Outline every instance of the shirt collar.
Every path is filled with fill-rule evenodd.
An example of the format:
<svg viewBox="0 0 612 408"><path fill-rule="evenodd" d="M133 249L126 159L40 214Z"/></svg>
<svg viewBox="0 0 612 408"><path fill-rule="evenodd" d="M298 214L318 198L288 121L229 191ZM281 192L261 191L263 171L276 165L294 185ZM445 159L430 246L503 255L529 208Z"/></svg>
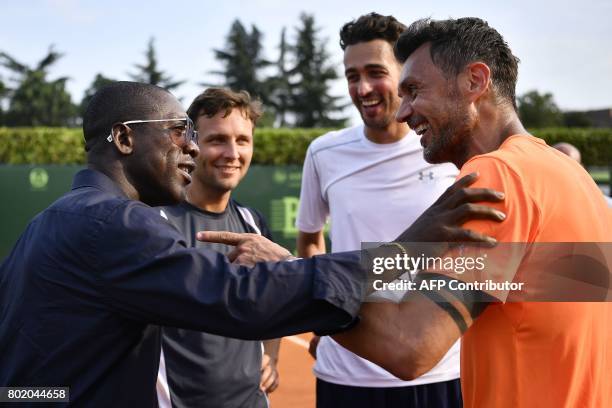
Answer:
<svg viewBox="0 0 612 408"><path fill-rule="evenodd" d="M128 198L126 194L121 189L113 180L101 172L91 169L85 169L78 172L74 177L72 185L72 190L84 187L93 187L115 195Z"/></svg>

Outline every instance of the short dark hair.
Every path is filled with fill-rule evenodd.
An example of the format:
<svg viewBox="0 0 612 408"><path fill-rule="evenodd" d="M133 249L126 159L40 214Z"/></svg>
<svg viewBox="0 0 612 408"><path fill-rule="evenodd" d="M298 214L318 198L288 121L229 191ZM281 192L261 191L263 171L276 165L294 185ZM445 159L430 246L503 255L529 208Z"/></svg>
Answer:
<svg viewBox="0 0 612 408"><path fill-rule="evenodd" d="M430 55L433 62L439 68L448 76L455 76L460 72L470 63L476 61L482 61L490 67L492 82L497 94L501 97L510 101L516 110L515 91L517 79L519 59L513 55L508 45L501 35L484 20L473 17L455 19L441 20L422 19L415 21L402 33L395 46L395 56L402 64L417 49L425 43L431 43Z"/></svg>
<svg viewBox="0 0 612 408"><path fill-rule="evenodd" d="M207 89L194 99L187 111L188 115L195 124L198 118L203 115L209 117L213 117L221 111L225 111L223 117L229 116L233 109L239 109L255 126L257 121L263 112L261 100L251 98L248 92L243 90L236 92L226 88L211 87Z"/></svg>
<svg viewBox="0 0 612 408"><path fill-rule="evenodd" d="M340 31L340 45L343 51L347 47L358 43L381 39L387 41L392 47L401 34L407 27L392 16L384 16L373 12L362 16L357 19L345 24Z"/></svg>
<svg viewBox="0 0 612 408"><path fill-rule="evenodd" d="M104 138L110 134L113 124L130 120L137 120L150 118L161 109L160 102L160 95L171 94L166 90L157 86L143 83L124 81L118 81L105 86L95 93L88 105L83 118L83 129L86 146L86 152L90 150L96 141Z"/></svg>

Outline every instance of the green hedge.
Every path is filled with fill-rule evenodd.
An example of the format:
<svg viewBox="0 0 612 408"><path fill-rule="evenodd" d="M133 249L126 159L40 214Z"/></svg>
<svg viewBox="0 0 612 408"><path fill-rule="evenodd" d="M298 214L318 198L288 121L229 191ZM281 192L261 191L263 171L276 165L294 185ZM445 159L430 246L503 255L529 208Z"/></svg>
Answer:
<svg viewBox="0 0 612 408"><path fill-rule="evenodd" d="M9 164L81 164L85 162L83 137L80 129L37 127L39 128L0 128L0 163ZM261 128L256 130L254 164L302 164L306 148L313 139L330 130L328 129L295 129L283 128L279 129ZM530 130L535 136L543 138L550 144L564 141L573 144L581 150L584 164L588 166L608 166L612 164L612 129L582 129L548 128Z"/></svg>
<svg viewBox="0 0 612 408"><path fill-rule="evenodd" d="M581 153L584 166L612 166L612 128L545 128L541 129L529 129L532 134L545 140L550 145L560 142L567 142L577 147Z"/></svg>
<svg viewBox="0 0 612 408"><path fill-rule="evenodd" d="M275 165L294 164L303 164L306 150L311 141L333 129L319 129L261 128L256 130L254 141L254 153L253 162L257 164L271 164Z"/></svg>
<svg viewBox="0 0 612 408"><path fill-rule="evenodd" d="M65 128L48 128L44 127L28 128L10 128L0 127L0 163L13 164L85 164L84 141L81 129Z"/></svg>

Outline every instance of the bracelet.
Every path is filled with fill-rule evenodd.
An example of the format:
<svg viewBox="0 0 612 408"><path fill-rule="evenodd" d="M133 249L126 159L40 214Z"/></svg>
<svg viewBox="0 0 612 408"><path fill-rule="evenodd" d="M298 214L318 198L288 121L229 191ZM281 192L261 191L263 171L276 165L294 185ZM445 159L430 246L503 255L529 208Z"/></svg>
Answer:
<svg viewBox="0 0 612 408"><path fill-rule="evenodd" d="M386 243L381 246L386 247L393 247L398 248L403 256L407 256L407 252L405 248L400 244L396 242L389 242L391 243Z"/></svg>
<svg viewBox="0 0 612 408"><path fill-rule="evenodd" d="M399 249L401 254L404 258L408 256L406 249L400 244L396 242L390 242L382 245L382 247L391 247ZM408 270L408 277L411 282L413 281L412 276L410 272Z"/></svg>

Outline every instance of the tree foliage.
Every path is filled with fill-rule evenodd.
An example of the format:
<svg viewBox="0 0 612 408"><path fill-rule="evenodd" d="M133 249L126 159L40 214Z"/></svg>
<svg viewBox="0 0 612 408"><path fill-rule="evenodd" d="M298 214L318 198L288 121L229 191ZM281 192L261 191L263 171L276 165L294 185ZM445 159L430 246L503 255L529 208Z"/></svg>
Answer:
<svg viewBox="0 0 612 408"><path fill-rule="evenodd" d="M92 83L89 87L85 92L80 104L79 109L81 117L83 117L90 101L96 92L105 86L111 83L117 81L104 76L99 72L95 77Z"/></svg>
<svg viewBox="0 0 612 408"><path fill-rule="evenodd" d="M267 92L269 96L269 104L273 109L279 126L283 127L288 124L287 115L292 94L290 75L287 58L289 57L290 48L286 40L286 27L282 28L279 46L279 57L275 64L277 74L270 77L266 80Z"/></svg>
<svg viewBox="0 0 612 408"><path fill-rule="evenodd" d="M214 49L215 56L223 64L223 70L210 72L223 77L223 85L234 90L246 90L253 96L259 97L266 104L269 100L266 86L261 74L261 70L271 64L263 57L263 48L262 43L263 35L255 25L251 25L251 32L247 31L241 22L238 19L233 22L229 32L226 38L226 46L222 49Z"/></svg>
<svg viewBox="0 0 612 408"><path fill-rule="evenodd" d="M49 68L62 57L62 54L54 50L52 45L48 51L46 56L33 67L28 66L4 52L0 52L0 64L14 74L15 87L6 87L4 92L8 97L8 109L3 118L3 123L9 126L71 126L75 124L76 109L66 88L67 77L62 77L52 80L47 79Z"/></svg>
<svg viewBox="0 0 612 408"><path fill-rule="evenodd" d="M185 81L181 80L177 81L170 76L166 74L158 68L158 63L154 43L155 41L153 37L149 40L145 54L145 64L137 64L133 65L139 70L136 74L129 74L134 81L155 85L166 89L170 91L182 85Z"/></svg>
<svg viewBox="0 0 612 408"><path fill-rule="evenodd" d="M563 122L563 116L560 110L554 101L553 95L549 93L540 94L538 91L534 90L524 94L518 98L518 110L519 116L523 124L529 128L539 128L560 126Z"/></svg>
<svg viewBox="0 0 612 408"><path fill-rule="evenodd" d="M1 77L0 78L0 124L4 124L4 102L7 91L8 91Z"/></svg>
<svg viewBox="0 0 612 408"><path fill-rule="evenodd" d="M326 50L324 41L319 38L317 34L318 30L315 26L314 16L303 13L300 17L300 26L296 28L296 43L292 48L296 63L290 71L291 79L291 91L289 107L295 116L295 127L335 127L344 125L346 118L333 118L329 115L343 110L346 105L340 103L341 97L333 96L329 94L330 81L338 79L338 75L329 61L329 55Z"/></svg>
<svg viewBox="0 0 612 408"><path fill-rule="evenodd" d="M563 112L563 122L564 126L568 127L587 128L593 125L592 124L591 121L585 113L585 112L576 111L572 112Z"/></svg>
<svg viewBox="0 0 612 408"><path fill-rule="evenodd" d="M266 124L276 123L281 126L293 125L300 127L335 127L344 125L346 118L333 118L334 114L342 110L346 106L340 103L340 97L331 96L329 92L330 82L338 78L336 71L329 61L329 55L322 40L318 37L313 15L302 14L300 18L301 25L296 28L296 39L292 45L287 41L285 27L281 33L278 59L273 63L264 58L263 53L261 32L253 25L249 33L238 19L234 21L226 38L225 48L214 50L216 58L222 62L224 69L212 73L220 75L224 78L223 85L235 90L246 90L253 95L258 97L265 103L267 113L265 119ZM277 73L264 78L263 70L273 66Z"/></svg>

